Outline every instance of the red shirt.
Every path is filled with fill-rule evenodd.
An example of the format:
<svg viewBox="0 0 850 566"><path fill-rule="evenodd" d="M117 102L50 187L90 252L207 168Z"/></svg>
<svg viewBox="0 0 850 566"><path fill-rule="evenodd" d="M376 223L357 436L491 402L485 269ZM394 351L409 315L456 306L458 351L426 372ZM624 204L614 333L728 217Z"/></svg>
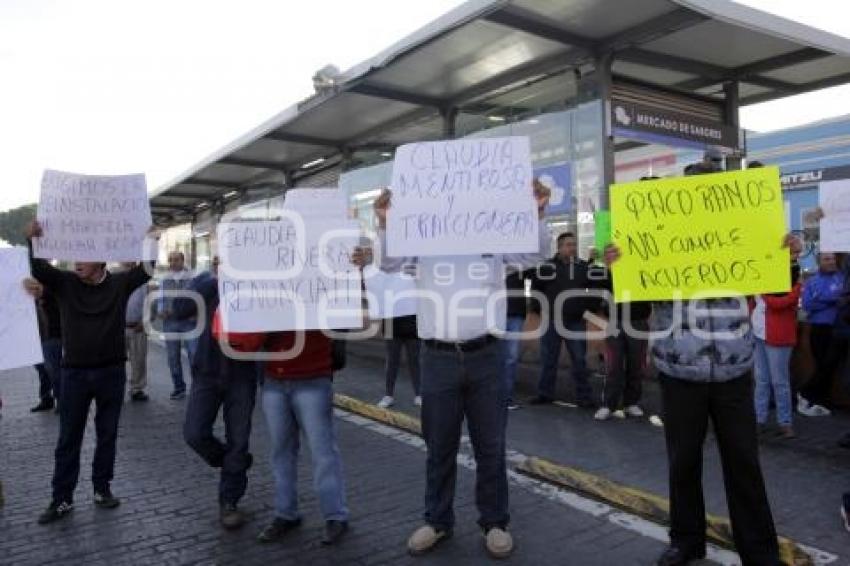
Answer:
<svg viewBox="0 0 850 566"><path fill-rule="evenodd" d="M332 376L332 341L319 330L274 332L268 333L224 333L221 326L218 310L213 317L212 333L215 340L226 339L234 349L243 352L256 352L264 349L266 353L278 352L291 355L294 347L300 346L300 351L291 359L269 360L265 362L265 373L268 378L283 380L301 380ZM300 335L300 343L296 341L296 335Z"/></svg>

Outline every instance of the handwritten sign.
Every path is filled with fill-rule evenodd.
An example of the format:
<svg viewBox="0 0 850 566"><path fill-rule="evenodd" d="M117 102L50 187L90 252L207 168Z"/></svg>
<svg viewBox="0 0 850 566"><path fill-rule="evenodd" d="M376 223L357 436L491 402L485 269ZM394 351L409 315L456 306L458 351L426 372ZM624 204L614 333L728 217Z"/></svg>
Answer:
<svg viewBox="0 0 850 566"><path fill-rule="evenodd" d="M834 181L822 182L819 186L819 204L825 215L820 222L820 250L826 252L850 252L850 179L843 179Z"/></svg>
<svg viewBox="0 0 850 566"><path fill-rule="evenodd" d="M219 292L223 327L226 331L239 332L353 328L362 326L361 282L359 270L351 264L351 254L359 242L359 226L356 222L330 219L312 219L306 224L296 215L285 215L281 220L222 223L217 232L221 263L219 269Z"/></svg>
<svg viewBox="0 0 850 566"><path fill-rule="evenodd" d="M396 151L391 184L393 195L387 223L388 256L392 257L413 256L470 255L486 253L516 253L533 252L538 249L538 215L532 188L532 172L528 137L508 137L419 143L403 145Z"/></svg>
<svg viewBox="0 0 850 566"><path fill-rule="evenodd" d="M23 246L13 248L0 248L0 370L27 366L43 362L43 358L34 299L26 293L22 285L23 280L30 275L28 252Z"/></svg>
<svg viewBox="0 0 850 566"><path fill-rule="evenodd" d="M304 188L302 189L291 189L286 192L283 209L296 212L306 218L313 218L317 217L345 219L348 215L348 205L347 200L341 191L337 189L321 188Z"/></svg>
<svg viewBox="0 0 850 566"><path fill-rule="evenodd" d="M387 273L373 266L364 269L364 278L368 302L368 311L370 319L389 319L402 316L417 314L417 290L416 281L413 277L400 273Z"/></svg>
<svg viewBox="0 0 850 566"><path fill-rule="evenodd" d="M43 236L33 241L35 257L75 261L138 261L144 258L144 239L152 223L144 175L104 176L83 175L50 170L44 170L37 216L43 230Z"/></svg>
<svg viewBox="0 0 850 566"><path fill-rule="evenodd" d="M724 297L788 291L790 287L790 255L781 247L786 228L778 169L771 167L688 177L644 181L611 186L612 237L623 255L613 268L615 298L618 302L626 300L668 300L676 298L709 297Z"/></svg>

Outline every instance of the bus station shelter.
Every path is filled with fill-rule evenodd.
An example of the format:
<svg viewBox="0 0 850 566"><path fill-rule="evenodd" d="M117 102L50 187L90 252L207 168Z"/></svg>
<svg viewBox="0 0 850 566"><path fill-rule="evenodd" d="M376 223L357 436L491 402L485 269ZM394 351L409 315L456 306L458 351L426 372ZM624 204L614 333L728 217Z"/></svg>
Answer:
<svg viewBox="0 0 850 566"><path fill-rule="evenodd" d="M403 143L459 137L529 136L535 174L554 190L548 217L554 231L574 230L582 250L593 244L593 211L607 208L608 185L647 175L681 175L679 156L684 150L700 160L706 148L725 156L727 168L738 168L747 153L739 125L739 107L850 83L850 40L724 0L470 0L366 61L342 73L319 76L315 95L287 108L157 190L150 199L155 221L162 226L188 225L190 237L185 244L194 267L205 268L215 246L215 225L226 211L261 217L291 187L339 187L348 195L354 213L368 225L372 200L389 181L394 149Z"/></svg>

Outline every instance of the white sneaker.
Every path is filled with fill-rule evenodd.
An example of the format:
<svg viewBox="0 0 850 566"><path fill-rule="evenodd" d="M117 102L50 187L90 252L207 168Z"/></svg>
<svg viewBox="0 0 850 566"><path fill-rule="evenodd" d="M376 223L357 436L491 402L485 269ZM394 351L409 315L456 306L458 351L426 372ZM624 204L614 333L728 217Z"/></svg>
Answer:
<svg viewBox="0 0 850 566"><path fill-rule="evenodd" d="M626 418L626 414L625 413L622 409L618 409L613 412L612 415L614 418L622 420Z"/></svg>
<svg viewBox="0 0 850 566"><path fill-rule="evenodd" d="M632 405L625 408L625 414L629 417L636 418L640 418L644 417L644 411L637 405Z"/></svg>
<svg viewBox="0 0 850 566"><path fill-rule="evenodd" d="M806 404L800 403L798 405L797 412L802 415L809 417L825 417L831 415L831 411L828 409L822 406L814 404L809 404L807 401Z"/></svg>
<svg viewBox="0 0 850 566"><path fill-rule="evenodd" d="M822 417L831 416L831 411L825 407L815 404L810 406L810 411L814 412L813 416Z"/></svg>
<svg viewBox="0 0 850 566"><path fill-rule="evenodd" d="M414 405L421 407L422 405L422 397L420 396L415 396L414 401Z"/></svg>
<svg viewBox="0 0 850 566"><path fill-rule="evenodd" d="M595 420L602 421L608 420L612 416L612 412L607 407L602 407L595 412L594 418Z"/></svg>
<svg viewBox="0 0 850 566"><path fill-rule="evenodd" d="M485 547L491 557L497 559L501 559L509 557L513 550L513 540L510 533L498 527L493 527L485 534Z"/></svg>
<svg viewBox="0 0 850 566"><path fill-rule="evenodd" d="M394 397L390 396L384 396L377 404L378 407L385 409L390 407L394 405Z"/></svg>

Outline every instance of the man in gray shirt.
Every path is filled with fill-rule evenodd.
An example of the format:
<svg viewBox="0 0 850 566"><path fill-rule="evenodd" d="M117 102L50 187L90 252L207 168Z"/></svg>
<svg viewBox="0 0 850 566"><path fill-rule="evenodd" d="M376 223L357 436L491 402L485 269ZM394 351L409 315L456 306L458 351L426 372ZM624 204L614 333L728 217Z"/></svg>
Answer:
<svg viewBox="0 0 850 566"><path fill-rule="evenodd" d="M143 319L145 299L148 293L148 285L142 285L133 291L128 300L125 319L125 334L128 358L130 365L130 400L134 402L142 402L150 400L145 391L147 383L147 367L146 362L148 346L148 339L144 326Z"/></svg>

